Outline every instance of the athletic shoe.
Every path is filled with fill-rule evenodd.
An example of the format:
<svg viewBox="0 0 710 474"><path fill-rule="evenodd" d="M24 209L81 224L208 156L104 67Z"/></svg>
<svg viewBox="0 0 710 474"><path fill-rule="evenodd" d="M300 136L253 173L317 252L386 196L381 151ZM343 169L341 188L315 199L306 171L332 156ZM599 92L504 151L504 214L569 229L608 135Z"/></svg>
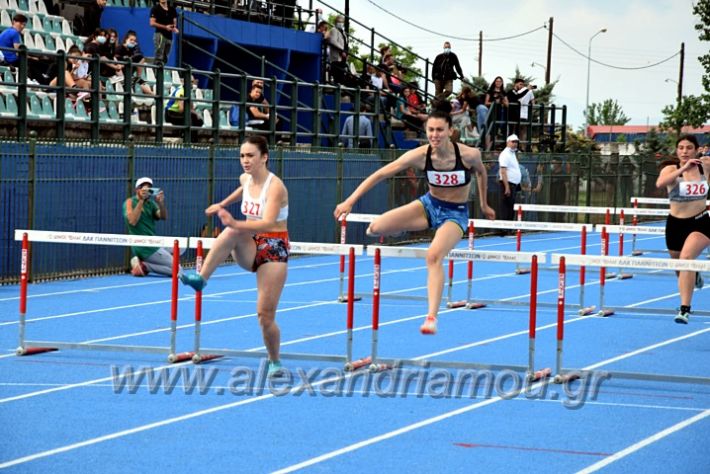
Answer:
<svg viewBox="0 0 710 474"><path fill-rule="evenodd" d="M207 285L207 281L200 275L196 273L184 273L179 277L182 283L191 287L196 291L200 291Z"/></svg>
<svg viewBox="0 0 710 474"><path fill-rule="evenodd" d="M688 324L689 320L689 314L691 313L681 311L679 310L678 314L675 316L674 321L679 324Z"/></svg>
<svg viewBox="0 0 710 474"><path fill-rule="evenodd" d="M695 288L698 289L702 289L704 285L704 280L702 276L701 272L696 272L695 284Z"/></svg>
<svg viewBox="0 0 710 474"><path fill-rule="evenodd" d="M271 361L271 359L268 363L268 367L267 376L269 378L279 377L283 375L283 369L280 361Z"/></svg>
<svg viewBox="0 0 710 474"><path fill-rule="evenodd" d="M424 322L420 328L421 333L425 335L432 335L436 334L437 330L437 318L434 316L427 316Z"/></svg>
<svg viewBox="0 0 710 474"><path fill-rule="evenodd" d="M130 261L132 269L131 270L131 274L138 277L145 276L148 272L143 261L142 263L136 255Z"/></svg>

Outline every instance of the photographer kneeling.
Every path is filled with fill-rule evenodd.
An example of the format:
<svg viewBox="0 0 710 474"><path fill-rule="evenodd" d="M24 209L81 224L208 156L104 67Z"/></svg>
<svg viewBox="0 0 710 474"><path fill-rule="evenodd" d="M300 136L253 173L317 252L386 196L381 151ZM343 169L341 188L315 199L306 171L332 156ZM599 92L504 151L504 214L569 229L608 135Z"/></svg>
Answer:
<svg viewBox="0 0 710 474"><path fill-rule="evenodd" d="M155 236L155 221L167 219L167 211L164 201L164 192L158 188L154 188L150 177L142 177L135 182L135 195L127 199L123 205L123 214L128 227L129 235ZM151 272L161 275L172 276L172 249L149 247L139 247L133 246L131 250L133 255L131 259L131 273L135 276L144 276ZM182 272L181 266L178 273Z"/></svg>

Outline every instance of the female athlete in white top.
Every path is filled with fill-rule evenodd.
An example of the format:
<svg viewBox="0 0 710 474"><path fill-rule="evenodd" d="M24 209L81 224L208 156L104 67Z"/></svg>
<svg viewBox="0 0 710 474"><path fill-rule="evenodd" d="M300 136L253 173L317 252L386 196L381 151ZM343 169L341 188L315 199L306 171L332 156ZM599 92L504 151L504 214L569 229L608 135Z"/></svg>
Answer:
<svg viewBox="0 0 710 474"><path fill-rule="evenodd" d="M181 280L198 291L202 290L217 266L223 262L231 252L235 261L243 268L257 274L257 313L269 359L269 375L273 376L280 372L281 367L279 359L280 331L275 321L276 309L286 280L289 243L287 227L288 207L288 194L284 183L267 169L268 149L266 140L260 136L250 136L241 146L240 159L244 172L240 177L240 186L224 200L208 207L205 211L207 215L217 214L225 227L213 245L199 273L184 274ZM224 207L242 199L241 212L246 216L246 220L236 220Z"/></svg>

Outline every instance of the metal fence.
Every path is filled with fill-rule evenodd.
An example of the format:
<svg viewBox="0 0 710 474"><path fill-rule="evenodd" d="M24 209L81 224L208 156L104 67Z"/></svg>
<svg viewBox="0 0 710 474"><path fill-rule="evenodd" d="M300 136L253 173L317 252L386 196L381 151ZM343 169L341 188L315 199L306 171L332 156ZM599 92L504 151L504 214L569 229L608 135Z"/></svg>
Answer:
<svg viewBox="0 0 710 474"><path fill-rule="evenodd" d="M138 176L151 176L156 186L165 191L169 220L158 223L157 232L162 235L183 236L210 235L218 220L205 217L204 208L225 197L237 186L241 169L236 146L147 144L128 142L102 144L41 142L31 135L29 142L0 141L0 283L18 281L20 246L14 239L14 229L31 229L81 232L126 233L126 226L122 213L122 203L134 193L133 184ZM289 230L293 241L336 242L340 233L332 215L334 207L371 173L400 154L401 150L353 150L338 148L277 147L270 151L269 168L283 179L289 191L290 209ZM532 188L521 193L520 201L537 203L606 206L627 206L632 195L654 196L657 173L654 158L587 155L522 154L519 161L529 170ZM122 272L128 268L128 249L84 246L80 250L69 245L35 244L31 269L34 280L71 276ZM411 170L376 187L357 204L353 212L377 214L410 201L424 192L426 186L420 172ZM485 154L484 160L489 171L487 200L496 209L499 195L496 154ZM348 241L361 243L366 241L364 225L352 225ZM579 221L581 217L538 213L529 219ZM481 218L476 189L472 189L472 216ZM195 257L188 253L183 256L183 262L191 262ZM229 210L239 216L239 207L235 205ZM426 238L426 232L414 236Z"/></svg>

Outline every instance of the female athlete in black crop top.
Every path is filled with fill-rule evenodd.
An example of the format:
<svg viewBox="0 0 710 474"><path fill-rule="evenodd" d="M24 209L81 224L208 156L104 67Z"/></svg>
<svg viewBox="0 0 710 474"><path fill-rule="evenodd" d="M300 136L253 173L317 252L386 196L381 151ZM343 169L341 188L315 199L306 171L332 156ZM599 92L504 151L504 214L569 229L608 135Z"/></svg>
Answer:
<svg viewBox="0 0 710 474"><path fill-rule="evenodd" d="M442 265L444 257L459 242L468 223L468 211L467 204L470 188L470 171L476 171L481 212L489 219L495 219L495 212L487 205L487 174L478 149L453 143L450 139L453 130L450 114L435 110L429 116L426 123L426 131L429 144L408 151L394 161L377 170L362 182L346 200L336 206L334 213L336 220L346 216L358 200L378 183L410 168L426 171L426 178L429 184L429 192L420 198L383 214L372 222L368 229L368 235L395 235L405 231L416 231L435 228L435 235L427 252L426 261L428 272L427 284L428 292L428 315L420 330L424 334L434 334L437 329L437 316L443 289L444 275Z"/></svg>

